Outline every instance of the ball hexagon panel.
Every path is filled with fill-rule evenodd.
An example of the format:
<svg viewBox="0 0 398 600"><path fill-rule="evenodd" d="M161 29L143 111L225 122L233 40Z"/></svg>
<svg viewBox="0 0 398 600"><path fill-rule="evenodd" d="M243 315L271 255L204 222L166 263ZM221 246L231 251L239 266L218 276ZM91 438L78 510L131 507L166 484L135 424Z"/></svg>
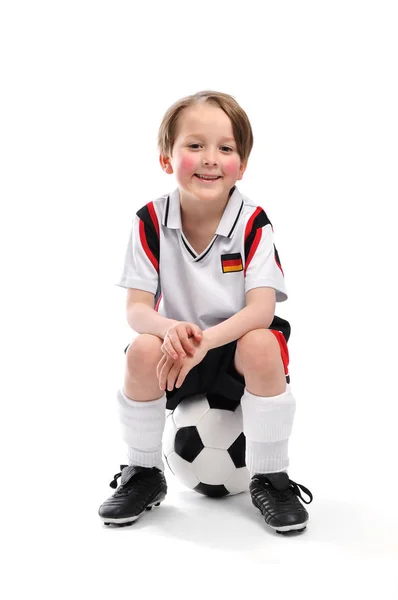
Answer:
<svg viewBox="0 0 398 600"><path fill-rule="evenodd" d="M166 457L166 461L170 469L174 474L178 474L179 481L188 487L192 489L201 483L200 482L192 468L191 463L188 463L174 452Z"/></svg>
<svg viewBox="0 0 398 600"><path fill-rule="evenodd" d="M245 467L245 458L246 438L242 432L236 439L228 448L228 452L236 468Z"/></svg>
<svg viewBox="0 0 398 600"><path fill-rule="evenodd" d="M230 478L226 481L224 485L231 495L236 494L249 489L250 479L250 475L248 470L246 466L239 468L235 469L233 473Z"/></svg>
<svg viewBox="0 0 398 600"><path fill-rule="evenodd" d="M177 454L188 462L192 463L204 449L204 445L202 441L196 426L186 426L188 427L183 427L177 430L174 443L174 449Z"/></svg>
<svg viewBox="0 0 398 600"><path fill-rule="evenodd" d="M226 481L231 477L235 469L235 467L227 451L222 449L204 448L196 458L192 464L193 469L200 482L213 485L217 485Z"/></svg>
<svg viewBox="0 0 398 600"><path fill-rule="evenodd" d="M206 396L202 395L196 395L183 400L175 409L173 413L173 418L176 426L179 428L186 426L196 425L199 421L210 408Z"/></svg>
<svg viewBox="0 0 398 600"><path fill-rule="evenodd" d="M197 492L207 496L216 498L217 497L222 497L227 495L230 493L224 485L210 485L201 483L193 489Z"/></svg>
<svg viewBox="0 0 398 600"><path fill-rule="evenodd" d="M204 446L214 448L228 449L239 436L242 431L240 424L234 413L228 410L214 409L209 409L196 425L198 431Z"/></svg>

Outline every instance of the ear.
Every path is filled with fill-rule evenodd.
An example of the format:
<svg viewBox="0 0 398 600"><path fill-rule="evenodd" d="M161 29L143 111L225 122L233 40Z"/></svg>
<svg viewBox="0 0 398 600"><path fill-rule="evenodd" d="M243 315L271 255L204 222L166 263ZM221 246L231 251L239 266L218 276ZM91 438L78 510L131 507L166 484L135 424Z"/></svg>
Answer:
<svg viewBox="0 0 398 600"><path fill-rule="evenodd" d="M171 174L173 173L173 169L171 164L170 161L169 157L166 157L162 155L159 155L159 160L162 170L164 170L167 174Z"/></svg>
<svg viewBox="0 0 398 600"><path fill-rule="evenodd" d="M239 175L237 179L237 180L241 180L245 171L247 166L247 162L241 164L239 170Z"/></svg>

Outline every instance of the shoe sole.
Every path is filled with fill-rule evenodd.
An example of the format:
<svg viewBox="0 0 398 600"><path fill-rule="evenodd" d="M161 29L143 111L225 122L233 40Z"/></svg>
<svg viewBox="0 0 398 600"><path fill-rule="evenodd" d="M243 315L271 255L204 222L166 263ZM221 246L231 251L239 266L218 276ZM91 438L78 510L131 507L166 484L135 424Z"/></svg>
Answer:
<svg viewBox="0 0 398 600"><path fill-rule="evenodd" d="M150 510L154 507L159 507L162 501L158 501L155 503L149 504L142 512L137 515L131 517L127 517L119 519L100 517L104 524L105 525L127 526L133 524L141 515Z"/></svg>
<svg viewBox="0 0 398 600"><path fill-rule="evenodd" d="M278 527L266 524L270 527L276 531L276 532L281 534L286 533L290 531L304 531L309 521L310 520L308 520L303 523L298 524L294 525Z"/></svg>
<svg viewBox="0 0 398 600"><path fill-rule="evenodd" d="M256 503L255 498L252 498L252 502L256 508L260 511L263 516L265 520L266 525L274 530L280 534L287 533L290 531L304 531L309 521L309 519L301 523L283 526L274 526L269 524L266 519L266 515L261 506Z"/></svg>

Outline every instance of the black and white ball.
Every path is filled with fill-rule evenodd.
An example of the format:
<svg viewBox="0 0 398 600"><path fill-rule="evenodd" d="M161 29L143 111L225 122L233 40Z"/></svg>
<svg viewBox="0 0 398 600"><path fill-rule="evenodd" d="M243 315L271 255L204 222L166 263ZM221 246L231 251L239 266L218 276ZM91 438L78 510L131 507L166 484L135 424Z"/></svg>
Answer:
<svg viewBox="0 0 398 600"><path fill-rule="evenodd" d="M231 401L217 394L196 395L185 399L172 411L167 411L166 421L163 439L163 452L167 465L180 482L189 488L205 495L215 497L236 494L248 490L250 478L248 470L245 465L245 437L243 433L242 411L239 403Z"/></svg>

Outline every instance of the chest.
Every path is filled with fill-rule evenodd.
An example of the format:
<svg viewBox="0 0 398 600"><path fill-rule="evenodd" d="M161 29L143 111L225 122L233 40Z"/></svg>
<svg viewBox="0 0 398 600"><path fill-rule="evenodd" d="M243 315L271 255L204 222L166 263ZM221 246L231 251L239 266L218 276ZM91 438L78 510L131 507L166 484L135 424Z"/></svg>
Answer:
<svg viewBox="0 0 398 600"><path fill-rule="evenodd" d="M209 245L213 239L215 234L215 229L200 232L193 230L192 231L186 230L183 231L183 235L197 254L200 255Z"/></svg>

